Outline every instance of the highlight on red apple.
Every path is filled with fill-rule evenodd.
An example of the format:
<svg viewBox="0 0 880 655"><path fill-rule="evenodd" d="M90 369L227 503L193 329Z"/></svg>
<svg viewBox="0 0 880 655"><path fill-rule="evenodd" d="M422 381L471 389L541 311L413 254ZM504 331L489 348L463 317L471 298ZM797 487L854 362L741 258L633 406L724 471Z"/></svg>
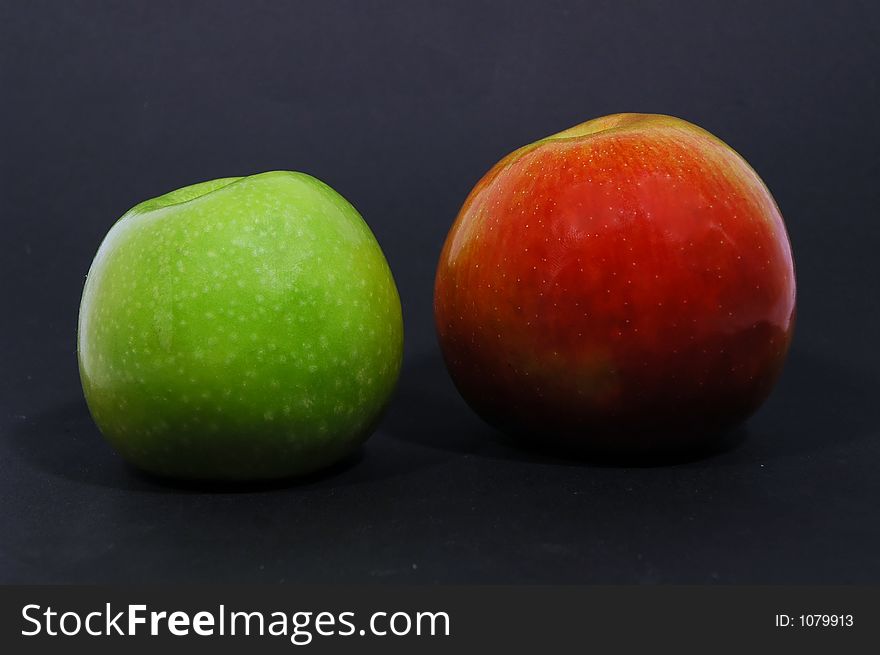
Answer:
<svg viewBox="0 0 880 655"><path fill-rule="evenodd" d="M703 445L744 420L766 400L781 370L791 339L795 313L795 279L791 249L780 211L765 184L743 158L716 136L684 120L660 114L616 114L592 120L521 148L498 162L472 189L450 231L441 255L435 281L435 320L443 356L458 390L480 416L505 432L579 450L621 453L651 453Z"/></svg>

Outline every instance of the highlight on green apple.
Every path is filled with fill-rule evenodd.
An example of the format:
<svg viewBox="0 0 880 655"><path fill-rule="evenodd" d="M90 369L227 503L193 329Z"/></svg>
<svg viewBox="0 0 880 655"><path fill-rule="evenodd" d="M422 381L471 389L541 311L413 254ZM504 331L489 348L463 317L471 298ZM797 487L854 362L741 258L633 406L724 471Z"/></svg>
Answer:
<svg viewBox="0 0 880 655"><path fill-rule="evenodd" d="M189 186L136 205L114 225L99 248L86 280L79 313L78 354L82 385L91 414L104 436L130 464L158 475L192 479L239 480L269 479L305 474L326 467L356 450L374 429L396 383L402 359L403 330L400 300L389 266L372 232L352 205L324 183L304 173L277 171L244 177L219 179Z"/></svg>

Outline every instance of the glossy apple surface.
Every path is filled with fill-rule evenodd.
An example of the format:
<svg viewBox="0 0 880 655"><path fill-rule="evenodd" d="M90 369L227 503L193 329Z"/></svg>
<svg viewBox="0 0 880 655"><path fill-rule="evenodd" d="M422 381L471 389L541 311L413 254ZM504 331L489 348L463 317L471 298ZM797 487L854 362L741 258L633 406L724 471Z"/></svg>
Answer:
<svg viewBox="0 0 880 655"><path fill-rule="evenodd" d="M402 356L402 322L399 298L390 270L375 238L356 210L329 186L303 173L272 172L241 178L226 178L186 187L135 206L114 225L102 243L89 272L79 310L78 351L83 389L92 415L103 434L128 461L147 471L171 477L246 480L305 474L330 464L354 450L370 434L396 383Z"/></svg>
<svg viewBox="0 0 880 655"><path fill-rule="evenodd" d="M435 319L442 351L453 380L468 403L488 421L507 431L580 449L640 452L695 445L742 421L766 399L779 373L791 339L795 309L795 280L790 245L778 207L762 180L734 150L706 131L683 120L661 115L619 114L596 119L515 151L492 168L470 193L446 240L435 279Z"/></svg>

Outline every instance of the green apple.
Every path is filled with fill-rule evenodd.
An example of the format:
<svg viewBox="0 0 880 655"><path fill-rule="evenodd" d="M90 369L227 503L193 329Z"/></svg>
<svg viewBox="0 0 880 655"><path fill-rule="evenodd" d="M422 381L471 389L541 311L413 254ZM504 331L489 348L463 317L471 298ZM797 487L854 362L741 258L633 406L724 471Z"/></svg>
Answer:
<svg viewBox="0 0 880 655"><path fill-rule="evenodd" d="M352 452L370 435L393 391L401 365L403 333L400 300L391 272L376 239L353 206L323 182L300 172L270 172L241 178L225 178L186 187L136 205L114 225L99 248L87 278L79 313L78 352L82 384L93 419L110 443L133 465L163 476L200 479L252 480L300 475L322 468Z"/></svg>

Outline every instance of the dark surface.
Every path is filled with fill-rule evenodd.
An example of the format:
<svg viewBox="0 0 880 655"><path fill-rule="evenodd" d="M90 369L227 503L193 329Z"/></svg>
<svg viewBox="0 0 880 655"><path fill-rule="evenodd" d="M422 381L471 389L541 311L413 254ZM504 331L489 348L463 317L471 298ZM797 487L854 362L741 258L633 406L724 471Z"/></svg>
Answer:
<svg viewBox="0 0 880 655"><path fill-rule="evenodd" d="M614 3L587 3L77 3L3 3L0 13L0 182L3 284L0 440L0 582L160 581L406 581L419 582L880 583L880 349L878 187L878 10L869 3ZM563 461L506 446L468 410L453 388L439 359L431 317L432 276L443 238L469 188L498 158L519 146L594 116L619 111L663 112L690 119L728 141L752 163L774 193L790 228L799 278L798 328L790 361L772 398L728 449L710 456L618 466ZM331 184L359 208L384 248L400 287L407 329L406 361L396 401L360 458L320 477L276 487L211 489L170 485L132 472L100 439L81 398L75 355L76 314L84 277L103 234L129 206L194 181L280 168L308 171Z"/></svg>

